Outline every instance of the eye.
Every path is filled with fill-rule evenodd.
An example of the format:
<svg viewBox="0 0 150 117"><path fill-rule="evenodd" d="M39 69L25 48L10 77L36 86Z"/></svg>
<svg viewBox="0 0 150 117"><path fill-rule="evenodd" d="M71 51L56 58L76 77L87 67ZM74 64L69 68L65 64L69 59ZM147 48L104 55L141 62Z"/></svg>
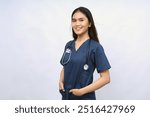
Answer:
<svg viewBox="0 0 150 117"><path fill-rule="evenodd" d="M82 18L80 18L79 21L84 21L84 19Z"/></svg>
<svg viewBox="0 0 150 117"><path fill-rule="evenodd" d="M72 19L72 22L76 22L76 19Z"/></svg>

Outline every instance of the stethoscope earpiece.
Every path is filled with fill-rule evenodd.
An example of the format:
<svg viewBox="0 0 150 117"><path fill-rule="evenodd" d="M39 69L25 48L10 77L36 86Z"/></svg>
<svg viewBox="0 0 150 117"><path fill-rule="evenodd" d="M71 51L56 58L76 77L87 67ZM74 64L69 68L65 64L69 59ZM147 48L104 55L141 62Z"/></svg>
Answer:
<svg viewBox="0 0 150 117"><path fill-rule="evenodd" d="M66 51L66 53L71 53L71 49L69 48L67 48Z"/></svg>

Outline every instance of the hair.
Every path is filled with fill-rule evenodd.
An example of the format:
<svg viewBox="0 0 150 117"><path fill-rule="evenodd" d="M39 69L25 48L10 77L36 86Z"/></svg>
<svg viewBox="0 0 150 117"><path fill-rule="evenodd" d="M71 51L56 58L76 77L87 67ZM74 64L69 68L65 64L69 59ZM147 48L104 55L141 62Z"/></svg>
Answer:
<svg viewBox="0 0 150 117"><path fill-rule="evenodd" d="M88 30L88 32L90 39L94 40L98 42L99 42L97 31L95 25L92 14L91 14L90 10L84 7L80 7L76 8L72 13L71 18L72 19L74 14L79 11L83 13L87 18L88 20L91 25ZM73 30L72 28L72 34L75 41L77 39L77 35Z"/></svg>

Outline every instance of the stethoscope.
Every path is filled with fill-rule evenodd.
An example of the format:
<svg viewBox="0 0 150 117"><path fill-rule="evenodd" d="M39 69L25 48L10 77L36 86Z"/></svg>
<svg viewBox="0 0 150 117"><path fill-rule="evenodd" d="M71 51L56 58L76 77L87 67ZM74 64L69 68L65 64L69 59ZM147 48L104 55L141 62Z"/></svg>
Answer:
<svg viewBox="0 0 150 117"><path fill-rule="evenodd" d="M65 65L70 61L72 53L72 45L74 41L73 40L65 51L64 53L61 61L63 65ZM89 68L89 64L88 66L89 60L90 54L89 56L90 52L90 46L91 40L87 43L89 43L88 46L86 54L86 62L83 66L83 68L86 72ZM64 62L64 58L67 54L68 55L68 59L65 61Z"/></svg>

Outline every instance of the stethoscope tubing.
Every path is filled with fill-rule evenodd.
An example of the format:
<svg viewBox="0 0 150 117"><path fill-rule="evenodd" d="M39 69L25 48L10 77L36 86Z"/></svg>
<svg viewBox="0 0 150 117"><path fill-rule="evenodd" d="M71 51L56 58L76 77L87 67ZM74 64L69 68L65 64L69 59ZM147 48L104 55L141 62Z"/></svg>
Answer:
<svg viewBox="0 0 150 117"><path fill-rule="evenodd" d="M62 61L63 66L64 65L68 63L70 60L72 52L71 49L67 48L63 54ZM67 52L66 53L67 49L69 49L70 50L69 55L69 57L67 61L65 62L64 63L64 58Z"/></svg>
<svg viewBox="0 0 150 117"><path fill-rule="evenodd" d="M70 61L72 53L72 45L74 41L73 40L63 54L62 59L63 60L61 60L63 65L65 65ZM88 70L89 68L89 64L88 66L90 55L90 50L91 40L90 40L87 53L86 54L86 62L83 67L84 70ZM67 56L69 56L66 62L64 62L64 58L67 53L70 54Z"/></svg>

